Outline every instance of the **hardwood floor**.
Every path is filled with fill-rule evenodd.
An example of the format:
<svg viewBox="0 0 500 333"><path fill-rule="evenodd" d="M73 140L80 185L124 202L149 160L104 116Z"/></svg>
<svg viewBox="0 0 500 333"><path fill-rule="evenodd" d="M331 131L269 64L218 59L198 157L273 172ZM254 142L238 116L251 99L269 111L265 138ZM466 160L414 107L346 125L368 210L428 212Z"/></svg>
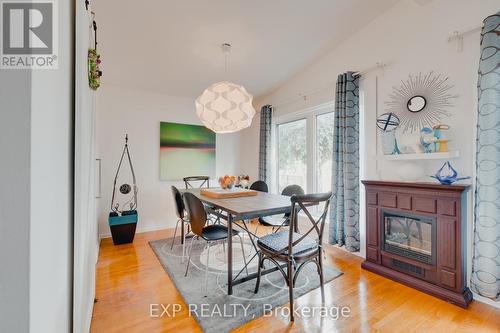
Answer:
<svg viewBox="0 0 500 333"><path fill-rule="evenodd" d="M286 316L258 318L238 328L234 332L423 332L500 332L500 310L475 301L465 310L385 278L361 269L362 259L332 246L327 246L327 259L326 263L344 272L342 276L327 284L325 288L327 304L339 307L347 306L351 310L349 318L341 318L337 320L316 318L296 318L295 323L291 324ZM96 297L90 332L201 332L194 318L190 317L184 302L148 244L152 240L167 238L173 234L172 230L159 231L137 234L133 244L113 246L111 239L102 240L97 268ZM149 313L151 304L183 304L183 309L173 318L150 318ZM320 304L320 290L316 290L299 298L295 304L302 305Z"/></svg>

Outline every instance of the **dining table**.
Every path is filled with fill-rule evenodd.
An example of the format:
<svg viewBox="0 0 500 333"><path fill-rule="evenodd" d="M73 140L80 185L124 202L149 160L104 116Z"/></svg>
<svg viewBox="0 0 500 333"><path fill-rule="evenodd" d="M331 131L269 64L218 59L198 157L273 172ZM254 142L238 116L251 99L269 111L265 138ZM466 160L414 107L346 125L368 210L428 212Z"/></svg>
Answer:
<svg viewBox="0 0 500 333"><path fill-rule="evenodd" d="M210 213L227 222L228 235L227 242L227 291L228 295L232 295L234 286L257 277L257 273L251 273L239 278L240 273L233 279L233 268L232 233L237 221L243 221L238 227L251 234L246 225L246 221L266 216L291 213L291 204L290 197L278 194L257 191L256 195L231 198L215 198L204 195L201 188L192 188L179 191L183 194L188 192L193 194L205 204ZM262 270L262 276L278 270L278 266ZM252 243L254 242L251 235L250 237Z"/></svg>

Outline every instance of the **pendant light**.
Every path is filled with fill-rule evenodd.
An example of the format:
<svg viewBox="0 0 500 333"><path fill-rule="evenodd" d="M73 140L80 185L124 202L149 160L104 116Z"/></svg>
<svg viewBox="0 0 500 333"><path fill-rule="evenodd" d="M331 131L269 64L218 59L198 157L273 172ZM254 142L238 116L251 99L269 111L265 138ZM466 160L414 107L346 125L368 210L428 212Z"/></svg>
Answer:
<svg viewBox="0 0 500 333"><path fill-rule="evenodd" d="M211 85L195 100L196 111L197 115L202 122L204 126L217 133L230 133L239 131L250 126L255 113L252 103L253 96L247 92L244 87L234 83L226 81L221 81ZM221 47L225 57L225 72L227 76L227 61L231 48L231 44L223 43Z"/></svg>

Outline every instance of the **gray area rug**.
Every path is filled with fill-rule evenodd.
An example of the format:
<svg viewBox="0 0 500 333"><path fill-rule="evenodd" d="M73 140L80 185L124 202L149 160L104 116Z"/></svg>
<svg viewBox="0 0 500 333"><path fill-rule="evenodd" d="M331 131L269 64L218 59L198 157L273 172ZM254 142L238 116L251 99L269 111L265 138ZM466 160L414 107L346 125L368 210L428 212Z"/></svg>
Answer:
<svg viewBox="0 0 500 333"><path fill-rule="evenodd" d="M281 273L277 271L262 277L258 294L254 294L256 279L251 280L233 287L233 295L227 295L227 277L225 248L220 244L212 245L210 249L208 282L205 284L205 272L207 253L204 240L194 240L190 267L187 278L184 275L187 262L187 249L192 239L186 240L186 258L182 261L182 248L177 237L174 247L170 249L172 238L149 242L151 247L183 298L188 308L189 314L195 318L204 332L208 333L217 332L227 332L255 318L273 313L272 309L289 303L288 288ZM294 291L294 297L297 298L319 287L319 277L314 263L310 263L300 272ZM234 237L233 242L233 276L236 276L244 264L241 247L238 237ZM324 271L325 284L341 275L341 271L325 266ZM248 238L244 239L244 249L247 259L251 258L255 252ZM255 258L248 267L249 273L257 271L257 258ZM266 268L272 267L270 262L266 261ZM242 277L247 273L243 270Z"/></svg>

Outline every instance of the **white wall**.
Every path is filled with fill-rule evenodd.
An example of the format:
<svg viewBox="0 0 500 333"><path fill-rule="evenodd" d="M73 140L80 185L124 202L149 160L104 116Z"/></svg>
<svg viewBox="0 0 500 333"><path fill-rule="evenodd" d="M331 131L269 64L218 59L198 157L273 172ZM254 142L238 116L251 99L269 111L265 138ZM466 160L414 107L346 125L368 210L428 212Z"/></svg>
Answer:
<svg viewBox="0 0 500 333"><path fill-rule="evenodd" d="M58 1L59 9L59 70L32 70L31 102L31 161L30 276L30 301L29 305L30 321L30 332L67 332L72 330L72 287L73 253L73 134L74 93L73 74L74 6L70 1Z"/></svg>
<svg viewBox="0 0 500 333"><path fill-rule="evenodd" d="M137 232L154 230L175 227L176 218L170 186L175 185L180 188L184 186L182 182L159 181L159 129L161 121L195 124L201 124L195 114L194 99L170 96L142 91L124 89L119 87L109 86L105 82L98 92L97 101L98 118L97 123L97 157L102 159L102 197L99 201L98 215L99 223L99 231L102 236L110 236L107 218L110 210L113 181L123 147L125 134L129 134L129 148L136 175L138 187L138 206L139 220L137 228ZM240 174L238 158L239 138L238 134L217 135L216 150L216 175L231 174ZM215 178L210 184L216 184Z"/></svg>
<svg viewBox="0 0 500 333"><path fill-rule="evenodd" d="M376 115L384 112L384 102L394 86L407 79L409 74L425 73L432 70L450 77L449 81L456 87L452 90L460 95L452 110L453 116L443 121L451 126L451 137L450 149L460 150L461 158L451 161L461 174L472 176L474 167L474 133L476 109L476 88L479 53L479 31L464 37L463 52L457 52L455 44L446 42L449 36L454 30L465 30L480 25L484 18L500 10L499 0L482 0L478 1L458 0L434 0L422 6L411 0L402 0L377 19L367 25L363 30L347 39L333 50L301 72L276 91L258 101L257 106L265 104L279 104L283 101L296 100L275 108L277 116L330 101L334 98L334 85L329 83L336 80L337 75L348 70L361 70L374 66L376 62L389 63L385 70L377 70L364 75L361 81L361 90L364 96L364 120L366 125L361 131L362 144L365 148L361 179L397 179L396 170L401 167L401 162L379 160L375 158L377 135L375 124ZM240 160L248 173L254 176L257 174L258 146L258 118L252 127L242 132ZM470 190L468 198L468 254L470 263L472 243L472 195ZM422 161L418 162L428 175L433 174L444 161ZM326 88L307 96L307 100L300 99L299 94L315 90L326 85ZM362 247L361 252L364 256L364 232L363 227L361 231ZM362 203L361 221L364 221L364 204Z"/></svg>

